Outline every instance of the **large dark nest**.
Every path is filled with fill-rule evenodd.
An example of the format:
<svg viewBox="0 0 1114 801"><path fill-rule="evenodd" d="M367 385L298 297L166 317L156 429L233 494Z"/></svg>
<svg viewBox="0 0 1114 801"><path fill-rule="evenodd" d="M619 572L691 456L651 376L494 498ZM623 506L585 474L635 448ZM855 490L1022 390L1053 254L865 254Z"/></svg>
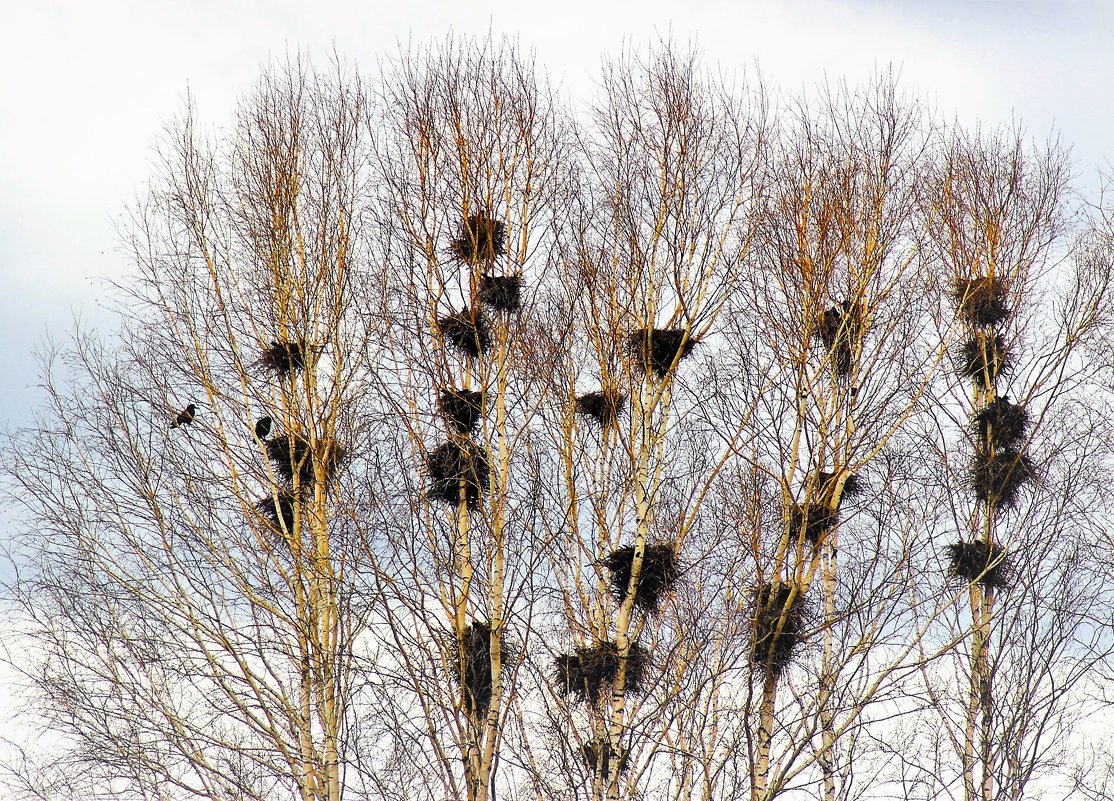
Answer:
<svg viewBox="0 0 1114 801"><path fill-rule="evenodd" d="M620 748L617 754L607 740L593 740L584 744L581 749L582 756L591 774L600 777L609 777L612 762L616 761L617 771L619 775L625 774L628 768L628 757L624 750Z"/></svg>
<svg viewBox="0 0 1114 801"><path fill-rule="evenodd" d="M860 315L856 306L847 300L821 313L817 319L814 334L820 340L831 357L832 365L837 374L844 376L850 373L854 362L854 342L859 338L861 326Z"/></svg>
<svg viewBox="0 0 1114 801"><path fill-rule="evenodd" d="M839 519L839 513L822 504L802 504L792 503L789 508L789 518L790 534L794 538L803 534L805 540L814 545L818 544L837 524Z"/></svg>
<svg viewBox="0 0 1114 801"><path fill-rule="evenodd" d="M452 430L460 434L468 434L475 431L484 414L483 405L483 397L480 391L456 389L448 386L439 393L439 406L442 413Z"/></svg>
<svg viewBox="0 0 1114 801"><path fill-rule="evenodd" d="M294 532L295 524L295 496L285 492L280 492L275 495L268 495L258 500L254 505L255 509L274 531L280 534L290 535Z"/></svg>
<svg viewBox="0 0 1114 801"><path fill-rule="evenodd" d="M680 566L672 544L646 545L634 597L634 605L651 614L659 611L661 602L668 594L680 575ZM620 604L627 594L631 579L635 550L632 545L615 550L602 560L602 564L610 573L612 595Z"/></svg>
<svg viewBox="0 0 1114 801"><path fill-rule="evenodd" d="M476 359L490 348L491 342L490 334L486 320L478 310L471 311L466 307L459 312L454 312L439 319L438 326L444 341L471 358Z"/></svg>
<svg viewBox="0 0 1114 801"><path fill-rule="evenodd" d="M1031 460L1024 454L1012 449L1001 449L992 453L984 449L979 449L973 458L970 473L971 484L977 499L996 507L1009 507L1015 503L1020 489L1025 483L1035 478L1036 472Z"/></svg>
<svg viewBox="0 0 1114 801"><path fill-rule="evenodd" d="M1029 420L1025 406L1011 403L1007 396L1000 396L987 404L973 416L972 423L981 443L984 447L991 446L997 449L1006 449L1015 447L1026 439Z"/></svg>
<svg viewBox="0 0 1114 801"><path fill-rule="evenodd" d="M757 588L753 594L754 611L752 621L751 665L758 671L776 677L790 664L795 650L803 638L807 607L803 592L799 589L784 583L773 584L767 583Z"/></svg>
<svg viewBox="0 0 1114 801"><path fill-rule="evenodd" d="M483 275L478 288L478 298L481 303L494 310L508 312L515 311L520 307L521 279L518 275L502 276Z"/></svg>
<svg viewBox="0 0 1114 801"><path fill-rule="evenodd" d="M462 643L457 643L452 666L454 676L461 684L464 708L469 715L483 714L490 706L493 689L493 680L491 657L492 631L489 624L481 621L473 621L469 627L465 629ZM503 665L511 658L504 641L501 650Z"/></svg>
<svg viewBox="0 0 1114 801"><path fill-rule="evenodd" d="M305 368L308 360L309 352L308 346L303 341L272 341L268 347L264 348L260 363L263 367L283 376Z"/></svg>
<svg viewBox="0 0 1114 801"><path fill-rule="evenodd" d="M663 379L681 360L688 356L698 342L686 329L639 329L628 335L627 342L629 352L644 368L647 372L651 372Z"/></svg>
<svg viewBox="0 0 1114 801"><path fill-rule="evenodd" d="M951 575L961 579L968 583L978 583L986 587L999 588L1008 586L1012 579L1011 564L1006 550L996 543L989 543L979 540L969 542L961 540L947 547Z"/></svg>
<svg viewBox="0 0 1114 801"><path fill-rule="evenodd" d="M816 474L816 484L820 499L829 500L835 492L840 474L833 472L818 470ZM845 499L852 499L860 496L865 489L865 483L857 474L849 474L844 481L840 498L840 502Z"/></svg>
<svg viewBox="0 0 1114 801"><path fill-rule="evenodd" d="M293 484L295 475L302 486L310 485L315 481L318 458L308 440L303 437L295 435L283 435L272 438L265 443L266 452L274 468L276 474L289 484ZM341 444L331 441L319 440L317 444L318 451L322 454L319 460L324 473L325 480L329 481L347 458L347 451Z"/></svg>
<svg viewBox="0 0 1114 801"><path fill-rule="evenodd" d="M960 350L959 367L961 374L972 380L976 385L984 389L989 389L995 385L998 377L1007 373L1011 365L1009 350L1002 335L978 331L974 336L963 343Z"/></svg>
<svg viewBox="0 0 1114 801"><path fill-rule="evenodd" d="M561 692L583 702L598 703L605 689L612 686L618 678L620 663L618 646L612 642L602 642L590 647L578 647L573 655L566 654L557 657L555 661L556 681ZM625 690L628 694L637 695L644 691L643 683L648 663L648 654L640 645L632 642L627 661Z"/></svg>
<svg viewBox="0 0 1114 801"><path fill-rule="evenodd" d="M426 497L457 505L463 496L469 509L477 508L483 495L489 487L490 469L485 455L477 445L469 440L459 441L454 440L442 444L427 454L426 465L430 483Z"/></svg>
<svg viewBox="0 0 1114 801"><path fill-rule="evenodd" d="M1005 321L1011 315L1011 309L1005 304L1009 289L1002 281L989 277L958 280L954 286L953 293L958 315L974 325L984 327L995 327Z"/></svg>
<svg viewBox="0 0 1114 801"><path fill-rule="evenodd" d="M452 243L453 254L463 261L470 263L485 263L493 261L504 254L506 228L505 223L484 213L468 216L461 224L459 235Z"/></svg>
<svg viewBox="0 0 1114 801"><path fill-rule="evenodd" d="M617 392L605 391L586 393L576 398L576 412L593 420L602 428L607 428L616 426L625 406L626 400L625 396Z"/></svg>

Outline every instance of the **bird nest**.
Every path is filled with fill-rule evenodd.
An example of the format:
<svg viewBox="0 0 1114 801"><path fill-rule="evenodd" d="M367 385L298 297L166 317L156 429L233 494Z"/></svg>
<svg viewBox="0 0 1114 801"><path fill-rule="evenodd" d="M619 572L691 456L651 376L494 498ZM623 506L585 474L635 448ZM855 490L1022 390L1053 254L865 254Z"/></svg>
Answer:
<svg viewBox="0 0 1114 801"><path fill-rule="evenodd" d="M673 545L659 544L645 547L634 595L634 605L645 612L653 614L659 611L662 600L667 596L680 575L680 567ZM617 603L621 603L626 596L630 586L635 553L635 547L627 546L611 552L601 563L610 573L610 581L612 594Z"/></svg>
<svg viewBox="0 0 1114 801"><path fill-rule="evenodd" d="M304 341L300 340L290 341L273 341L265 348L259 362L262 367L284 377L306 367L310 356L310 349Z"/></svg>
<svg viewBox="0 0 1114 801"><path fill-rule="evenodd" d="M520 307L521 297L521 279L519 275L501 276L485 275L481 277L477 293L478 300L487 307L500 312L510 312L515 311Z"/></svg>
<svg viewBox="0 0 1114 801"><path fill-rule="evenodd" d="M622 748L615 750L606 739L597 739L585 743L581 748L581 754L584 761L592 775L605 778L610 775L612 763L614 764L619 775L626 774L628 767L628 756Z"/></svg>
<svg viewBox="0 0 1114 801"><path fill-rule="evenodd" d="M282 536L291 536L295 529L295 509L296 497L290 493L279 492L273 495L268 495L255 502L254 507L258 513L273 531Z"/></svg>
<svg viewBox="0 0 1114 801"><path fill-rule="evenodd" d="M808 607L802 589L783 583L765 583L754 590L752 597L753 606L752 627L751 664L756 671L777 677L791 662L795 651L803 639Z"/></svg>
<svg viewBox="0 0 1114 801"><path fill-rule="evenodd" d="M490 478L490 468L484 452L474 443L469 440L450 440L427 453L426 464L430 485L427 491L428 498L458 505L463 497L468 509L478 508L482 495L488 490Z"/></svg>
<svg viewBox="0 0 1114 801"><path fill-rule="evenodd" d="M308 486L316 480L319 467L326 483L330 481L349 456L345 447L339 443L328 439L317 439L316 451L307 438L289 434L275 437L265 442L267 455L272 464L276 474L289 484L293 484L296 475L301 486Z"/></svg>
<svg viewBox="0 0 1114 801"><path fill-rule="evenodd" d="M979 540L969 542L961 540L947 547L950 574L968 583L976 583L989 588L1002 588L1008 586L1012 578L1012 567L1008 554L1004 548L996 543L989 543Z"/></svg>
<svg viewBox="0 0 1114 801"><path fill-rule="evenodd" d="M556 684L562 693L579 701L598 704L605 690L613 687L619 678L621 660L617 645L612 642L600 642L593 646L576 648L574 654L559 655L555 661ZM625 692L634 695L642 694L649 660L648 653L636 643L632 643L626 661Z"/></svg>
<svg viewBox="0 0 1114 801"><path fill-rule="evenodd" d="M483 396L480 391L464 390L447 387L440 392L439 399L439 407L451 430L459 434L468 434L474 432L483 416Z"/></svg>
<svg viewBox="0 0 1114 801"><path fill-rule="evenodd" d="M604 429L616 426L625 406L626 397L620 393L606 390L584 394L576 398L575 409L577 413L588 418Z"/></svg>
<svg viewBox="0 0 1114 801"><path fill-rule="evenodd" d="M478 310L470 310L466 307L459 312L455 312L438 319L438 328L445 343L451 345L463 354L473 359L477 359L491 347L491 339L487 321Z"/></svg>
<svg viewBox="0 0 1114 801"><path fill-rule="evenodd" d="M821 341L830 357L832 366L838 375L844 376L850 373L854 363L855 345L862 337L862 315L859 306L848 301L823 311L815 320L814 336Z"/></svg>
<svg viewBox="0 0 1114 801"><path fill-rule="evenodd" d="M828 503L834 495L841 474L833 472L818 470L815 474L816 485L819 498ZM853 499L859 497L865 490L865 483L857 474L849 474L844 481L839 500L841 504L844 499Z"/></svg>
<svg viewBox="0 0 1114 801"><path fill-rule="evenodd" d="M493 694L493 675L491 662L492 632L489 623L474 620L465 630L460 641L454 638L454 646L451 650L451 669L461 688L463 706L468 715L483 715L490 706ZM503 665L514 659L504 640L500 640L500 649Z"/></svg>
<svg viewBox="0 0 1114 801"><path fill-rule="evenodd" d="M628 353L649 373L653 373L659 378L663 378L690 353L699 342L687 329L638 329L629 334L627 338Z"/></svg>
<svg viewBox="0 0 1114 801"><path fill-rule="evenodd" d="M983 447L992 447L997 450L1014 448L1026 439L1029 421L1028 414L1024 406L1011 403L1006 396L1000 396L987 404L972 417L972 424Z"/></svg>
<svg viewBox="0 0 1114 801"><path fill-rule="evenodd" d="M505 223L484 213L479 213L468 217L462 221L458 237L452 241L452 253L460 260L470 264L490 263L504 254L506 230Z"/></svg>
<svg viewBox="0 0 1114 801"><path fill-rule="evenodd" d="M999 377L1009 372L1011 361L1009 349L1002 335L979 331L961 345L959 357L959 369L961 374L968 378L977 386L983 389L989 389L994 387Z"/></svg>
<svg viewBox="0 0 1114 801"><path fill-rule="evenodd" d="M823 504L802 504L792 503L789 507L788 520L791 537L803 536L805 540L815 546L821 542L824 538L838 523L839 517L838 512Z"/></svg>
<svg viewBox="0 0 1114 801"><path fill-rule="evenodd" d="M970 480L977 499L996 507L1009 507L1015 503L1020 489L1024 484L1035 478L1036 472L1031 460L1024 454L1012 449L1004 449L993 451L979 449L973 458L970 471Z"/></svg>
<svg viewBox="0 0 1114 801"><path fill-rule="evenodd" d="M974 326L987 327L996 327L1009 318L1011 310L1006 304L1009 289L1003 281L990 277L978 277L971 279L961 279L956 282L953 289L953 296L959 316Z"/></svg>

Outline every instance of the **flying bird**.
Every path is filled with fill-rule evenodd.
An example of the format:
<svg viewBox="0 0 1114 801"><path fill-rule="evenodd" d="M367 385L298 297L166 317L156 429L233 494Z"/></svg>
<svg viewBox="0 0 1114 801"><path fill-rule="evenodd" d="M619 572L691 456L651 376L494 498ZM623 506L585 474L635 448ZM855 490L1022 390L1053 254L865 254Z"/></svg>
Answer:
<svg viewBox="0 0 1114 801"><path fill-rule="evenodd" d="M196 413L196 405L191 402L185 409L178 413L174 423L169 427L172 429L177 428L182 425L193 423Z"/></svg>
<svg viewBox="0 0 1114 801"><path fill-rule="evenodd" d="M256 438L263 441L270 433L272 426L272 418L269 416L265 416L256 421L254 430Z"/></svg>

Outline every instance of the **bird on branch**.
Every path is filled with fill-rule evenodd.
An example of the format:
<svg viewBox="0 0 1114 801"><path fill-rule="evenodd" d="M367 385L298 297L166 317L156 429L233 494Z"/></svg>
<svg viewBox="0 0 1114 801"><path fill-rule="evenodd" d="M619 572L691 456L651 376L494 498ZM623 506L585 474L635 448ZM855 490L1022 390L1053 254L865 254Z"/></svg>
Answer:
<svg viewBox="0 0 1114 801"><path fill-rule="evenodd" d="M260 440L265 440L270 433L272 426L272 418L269 416L265 416L256 421L254 429L256 438Z"/></svg>
<svg viewBox="0 0 1114 801"><path fill-rule="evenodd" d="M191 403L177 415L175 422L169 427L172 429L178 428L182 425L190 424L194 421L196 413L196 405Z"/></svg>

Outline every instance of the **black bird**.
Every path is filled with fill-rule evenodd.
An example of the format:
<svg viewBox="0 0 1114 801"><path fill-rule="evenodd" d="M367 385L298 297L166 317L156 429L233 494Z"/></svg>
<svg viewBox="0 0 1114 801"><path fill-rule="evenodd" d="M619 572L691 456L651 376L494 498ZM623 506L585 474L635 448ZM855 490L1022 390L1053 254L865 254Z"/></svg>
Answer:
<svg viewBox="0 0 1114 801"><path fill-rule="evenodd" d="M174 423L169 427L172 429L177 428L182 425L193 423L196 413L196 408L195 404L191 403L185 409L178 413Z"/></svg>
<svg viewBox="0 0 1114 801"><path fill-rule="evenodd" d="M260 440L265 440L270 433L272 426L272 418L269 416L265 416L256 421L254 430L256 438Z"/></svg>

